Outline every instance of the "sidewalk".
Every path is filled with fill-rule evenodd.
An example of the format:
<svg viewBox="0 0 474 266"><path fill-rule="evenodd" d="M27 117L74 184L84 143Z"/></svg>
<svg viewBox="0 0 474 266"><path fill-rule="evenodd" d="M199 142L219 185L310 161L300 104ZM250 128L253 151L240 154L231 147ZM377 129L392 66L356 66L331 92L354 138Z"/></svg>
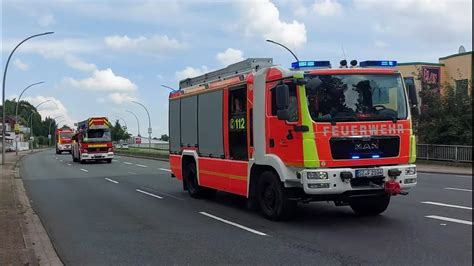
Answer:
<svg viewBox="0 0 474 266"><path fill-rule="evenodd" d="M472 177L472 167L471 167L467 164L464 166L454 166L441 162L436 163L434 162L416 162L417 170L418 172L433 173L449 174L464 175L471 175Z"/></svg>
<svg viewBox="0 0 474 266"><path fill-rule="evenodd" d="M6 153L5 161L5 165L0 165L0 240L0 265L62 265L39 218L34 212L26 195L19 172L19 166L21 158L32 153L29 151L21 151L17 159L14 153Z"/></svg>

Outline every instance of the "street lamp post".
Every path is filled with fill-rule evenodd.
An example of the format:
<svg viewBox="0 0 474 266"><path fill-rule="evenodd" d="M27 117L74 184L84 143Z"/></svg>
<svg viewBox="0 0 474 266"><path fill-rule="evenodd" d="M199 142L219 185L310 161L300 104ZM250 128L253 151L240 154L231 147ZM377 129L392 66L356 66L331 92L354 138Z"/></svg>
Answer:
<svg viewBox="0 0 474 266"><path fill-rule="evenodd" d="M292 55L296 60L297 61L299 61L298 57L296 56L294 52L292 52L289 48L282 44L269 39L265 41L268 41L266 42L272 43L278 45L282 47L291 53Z"/></svg>
<svg viewBox="0 0 474 266"><path fill-rule="evenodd" d="M117 119L118 117L118 119L123 121L124 122L125 130L129 129L128 128L127 124L125 120L126 119L121 118L123 117L116 116Z"/></svg>
<svg viewBox="0 0 474 266"><path fill-rule="evenodd" d="M31 84L29 86L25 87L21 93L20 94L17 101L15 111L15 131L16 129L16 125L19 125L18 120L18 107L22 96L24 92L30 88L30 87L44 83L45 82L39 82ZM18 155L18 141L16 135L16 131L15 133L15 140L16 146L15 151L16 149L16 155Z"/></svg>
<svg viewBox="0 0 474 266"><path fill-rule="evenodd" d="M55 32L46 32L44 33L36 34L28 37L16 45L9 55L5 66L2 85L2 109L3 107L2 115L3 119L2 120L2 165L6 164L5 163L5 130L6 132L5 121L6 117L5 112L5 91L6 77L9 63L13 54L19 46L28 40L33 38L54 33Z"/></svg>
<svg viewBox="0 0 474 266"><path fill-rule="evenodd" d="M43 104L52 101L50 100L46 100L42 102L35 106L36 111L35 111L33 111L30 115L28 119L29 122L31 118L30 127L30 137L32 137L33 135L33 114L36 112L37 112L37 108ZM32 143L32 147L31 152L33 152L34 148L34 136L33 138Z"/></svg>
<svg viewBox="0 0 474 266"><path fill-rule="evenodd" d="M136 119L138 128L138 136L141 136L140 131L140 127L139 120L137 115L131 111L127 110L124 111L131 113Z"/></svg>
<svg viewBox="0 0 474 266"><path fill-rule="evenodd" d="M142 106L145 110L147 114L149 123L148 133L149 137L149 148L151 148L151 140L152 132L151 121L148 109L142 104L139 102L135 101L131 101L131 102L139 105Z"/></svg>
<svg viewBox="0 0 474 266"><path fill-rule="evenodd" d="M62 115L58 115L60 116L57 116L51 119L50 122L48 132L48 147L52 146L51 145L52 136L51 135L51 126L53 121L56 121L54 120L60 117L62 117Z"/></svg>
<svg viewBox="0 0 474 266"><path fill-rule="evenodd" d="M178 91L169 86L165 85L161 85L161 86L170 90L172 91L170 92L176 92Z"/></svg>

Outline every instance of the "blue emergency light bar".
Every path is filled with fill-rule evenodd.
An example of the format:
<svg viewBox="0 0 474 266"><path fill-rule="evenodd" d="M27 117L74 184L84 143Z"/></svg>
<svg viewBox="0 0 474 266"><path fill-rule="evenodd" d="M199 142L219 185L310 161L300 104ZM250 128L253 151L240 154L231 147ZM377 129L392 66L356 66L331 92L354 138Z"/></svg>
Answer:
<svg viewBox="0 0 474 266"><path fill-rule="evenodd" d="M373 60L369 61L366 61L360 62L360 67L394 67L397 65L397 61L392 61L388 60L378 61Z"/></svg>
<svg viewBox="0 0 474 266"><path fill-rule="evenodd" d="M304 68L330 68L331 66L330 61L296 61L298 62L293 62L291 65L291 67L295 69Z"/></svg>

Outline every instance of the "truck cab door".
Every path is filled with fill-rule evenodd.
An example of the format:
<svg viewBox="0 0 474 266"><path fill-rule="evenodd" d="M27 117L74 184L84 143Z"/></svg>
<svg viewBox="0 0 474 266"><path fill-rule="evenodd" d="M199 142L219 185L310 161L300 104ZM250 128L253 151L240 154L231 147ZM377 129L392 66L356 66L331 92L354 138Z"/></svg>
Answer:
<svg viewBox="0 0 474 266"><path fill-rule="evenodd" d="M303 157L303 144L302 140L300 107L299 95L296 84L292 82L267 84L267 99L269 104L267 106L267 123L266 127L267 131L267 153L271 153L277 155L286 165L297 166L303 166L304 162ZM287 97L287 106L280 106L285 104L284 97Z"/></svg>

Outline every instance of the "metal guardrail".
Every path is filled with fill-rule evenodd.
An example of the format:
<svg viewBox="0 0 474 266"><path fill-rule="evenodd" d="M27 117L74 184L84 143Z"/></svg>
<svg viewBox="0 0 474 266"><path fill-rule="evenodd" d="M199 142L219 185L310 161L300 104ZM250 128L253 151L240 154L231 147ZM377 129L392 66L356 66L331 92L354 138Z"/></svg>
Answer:
<svg viewBox="0 0 474 266"><path fill-rule="evenodd" d="M151 149L165 150L169 150L169 143L152 143L151 145ZM145 149L150 148L148 143L142 143L140 144L129 144L129 147L141 148Z"/></svg>
<svg viewBox="0 0 474 266"><path fill-rule="evenodd" d="M472 146L445 145L423 144L417 144L417 159L430 160L450 161L457 162L468 162L472 163Z"/></svg>
<svg viewBox="0 0 474 266"><path fill-rule="evenodd" d="M417 159L428 160L450 161L457 162L472 162L472 146L450 145L419 144L417 144ZM169 150L169 143L152 143L151 149L162 150ZM141 144L131 144L128 146L145 149L149 148L148 143L143 143Z"/></svg>

